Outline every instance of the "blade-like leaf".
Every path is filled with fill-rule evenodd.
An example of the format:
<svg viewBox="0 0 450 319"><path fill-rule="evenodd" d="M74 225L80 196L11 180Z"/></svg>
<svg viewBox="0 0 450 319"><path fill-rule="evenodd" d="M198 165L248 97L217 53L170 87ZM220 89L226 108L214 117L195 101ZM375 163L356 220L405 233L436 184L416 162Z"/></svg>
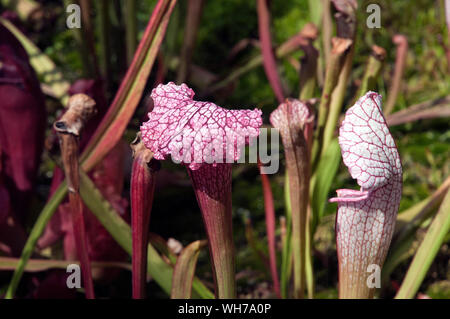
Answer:
<svg viewBox="0 0 450 319"><path fill-rule="evenodd" d="M277 70L275 55L273 51L271 40L270 27L270 14L267 1L265 0L257 0L258 28L259 32L259 36L261 44L261 49L263 57L263 63L265 72L271 86L280 104L284 101L284 95L280 77Z"/></svg>
<svg viewBox="0 0 450 319"><path fill-rule="evenodd" d="M402 212L398 216L393 238L393 244L391 248L382 271L382 282L386 282L388 280L391 273L401 262L412 255L410 248L410 244L414 241L417 230L437 211L443 200L450 186L450 177L447 177L443 184L430 196L417 204Z"/></svg>
<svg viewBox="0 0 450 319"><path fill-rule="evenodd" d="M290 196L289 187L289 177L286 171L284 182L284 198L286 217L286 229L285 240L283 245L282 254L282 260L280 274L280 286L282 298L287 298L288 296L289 281L290 281L292 270L291 265L292 267L292 239L292 216Z"/></svg>
<svg viewBox="0 0 450 319"><path fill-rule="evenodd" d="M433 220L422 242L419 247L415 256L409 268L405 278L395 298L398 299L413 298L417 292L428 271L430 266L443 243L443 240L450 230L450 191L448 191L440 208L437 214Z"/></svg>
<svg viewBox="0 0 450 319"><path fill-rule="evenodd" d="M323 7L323 1L312 0L308 0L309 11L310 15L310 22L311 20L314 24L319 26L321 23Z"/></svg>
<svg viewBox="0 0 450 319"><path fill-rule="evenodd" d="M86 172L93 168L115 145L122 135L131 117L134 112L142 94L146 81L162 41L170 16L170 14L177 0L160 0L153 11L152 16L130 67L109 110L86 149L81 158L82 162L82 167ZM67 193L67 187L65 183L62 183L46 204L33 228L22 252L21 260L13 276L7 292L6 297L12 298L23 273L24 267L31 255L33 251L37 241L42 234L48 222L58 206L62 201Z"/></svg>
<svg viewBox="0 0 450 319"><path fill-rule="evenodd" d="M398 214L397 223L394 235L396 240L402 239L414 233L420 225L434 213L438 208L446 195L447 191L450 187L450 175L442 184L432 195L420 202L404 211Z"/></svg>
<svg viewBox="0 0 450 319"><path fill-rule="evenodd" d="M147 79L149 75L163 39L176 0L160 0L157 4L128 71L108 111L81 157L83 170L88 171L91 169L114 147L121 137L137 106L144 90Z"/></svg>
<svg viewBox="0 0 450 319"><path fill-rule="evenodd" d="M192 286L197 260L201 249L207 245L207 240L199 240L192 243L185 248L183 250L178 258L175 266L173 272L171 295L171 299L190 299L191 297Z"/></svg>
<svg viewBox="0 0 450 319"><path fill-rule="evenodd" d="M311 182L312 190L312 234L314 234L316 228L323 216L329 192L333 181L339 167L340 159L340 149L336 137L328 147L325 153L321 158Z"/></svg>

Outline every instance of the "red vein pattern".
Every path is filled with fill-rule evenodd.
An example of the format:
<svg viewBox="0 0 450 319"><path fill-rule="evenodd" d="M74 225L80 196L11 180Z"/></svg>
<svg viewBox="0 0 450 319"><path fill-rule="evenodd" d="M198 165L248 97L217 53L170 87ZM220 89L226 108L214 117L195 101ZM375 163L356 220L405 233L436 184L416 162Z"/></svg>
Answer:
<svg viewBox="0 0 450 319"><path fill-rule="evenodd" d="M159 85L150 93L155 105L153 111L149 113L149 120L141 126L144 145L154 153L154 159L163 160L170 154L173 160L189 164L189 168L193 170L199 169L202 163L231 163L240 158L241 148L259 135L259 128L262 124L261 111L257 109L251 110L230 110L224 109L210 102L193 101L194 92L185 84L178 86L171 82L165 85Z"/></svg>
<svg viewBox="0 0 450 319"><path fill-rule="evenodd" d="M271 113L270 118L270 122L274 127L279 129L283 136L289 136L289 130L292 125L299 129L303 130L306 125L307 124L312 122L311 113L307 105L300 101L295 99L287 99L284 103L280 104L278 108Z"/></svg>
<svg viewBox="0 0 450 319"><path fill-rule="evenodd" d="M330 199L331 202L338 202L338 209L336 223L336 236L339 264L339 294L341 298L365 298L373 296L374 290L368 286L368 277L374 272L367 269L373 263L381 268L387 253L393 233L396 217L401 197L402 183L402 170L400 158L394 141L390 133L381 109L381 95L374 92L368 92L357 101L355 105L348 110L339 132L339 139L343 160L351 175L360 184L360 190L337 189L337 198Z"/></svg>

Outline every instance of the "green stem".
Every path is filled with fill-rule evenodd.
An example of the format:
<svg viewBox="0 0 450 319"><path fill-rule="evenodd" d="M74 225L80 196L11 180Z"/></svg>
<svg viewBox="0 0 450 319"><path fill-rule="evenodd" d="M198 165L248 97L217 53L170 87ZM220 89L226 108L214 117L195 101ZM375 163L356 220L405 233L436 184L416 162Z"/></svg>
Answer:
<svg viewBox="0 0 450 319"><path fill-rule="evenodd" d="M282 260L280 278L281 292L282 298L288 298L288 293L289 283L291 275L292 255L292 247L291 243L292 233L292 217L290 197L289 186L289 177L286 170L284 182L284 197L286 217L285 226L286 231L284 243L282 251Z"/></svg>
<svg viewBox="0 0 450 319"><path fill-rule="evenodd" d="M65 80L63 74L60 69L58 69L54 62L46 55L16 27L10 22L0 17L0 23L10 30L20 42L28 54L30 63L41 81L41 84L46 84L51 88L51 92L44 92L60 100L62 105L66 105L68 100L68 92L70 85L69 81Z"/></svg>
<svg viewBox="0 0 450 319"><path fill-rule="evenodd" d="M347 55L336 86L332 94L330 105L329 112L324 131L323 144L321 150L321 155L325 154L326 150L330 144L333 139L335 130L336 130L338 119L342 108L347 86L347 83L351 72L354 50L354 46L353 44Z"/></svg>
<svg viewBox="0 0 450 319"><path fill-rule="evenodd" d="M322 14L322 40L324 52L324 59L326 65L328 63L331 49L331 41L333 29L333 22L331 16L331 5L330 0L321 0L322 2L323 9Z"/></svg>
<svg viewBox="0 0 450 319"><path fill-rule="evenodd" d="M400 263L404 259L409 256L408 252L410 251L411 243L413 242L415 233L426 220L428 220L437 209L442 202L450 186L450 177L447 177L443 183L432 195L408 209L400 213L397 218L395 231L393 237L393 244L391 248L382 271L382 283L387 281L391 273Z"/></svg>
<svg viewBox="0 0 450 319"><path fill-rule="evenodd" d="M314 275L313 268L312 247L313 243L312 222L312 212L311 207L312 206L308 205L308 212L306 224L305 235L305 265L306 287L309 299L313 299L314 295Z"/></svg>
<svg viewBox="0 0 450 319"><path fill-rule="evenodd" d="M357 6L353 7L351 4L347 6L339 6L339 8L335 6L338 12L335 15L337 37L348 39L352 41L351 45L345 57L344 64L340 72L338 81L336 87L333 91L331 98L329 114L325 120L326 121L322 145L319 145L318 150L319 155L323 156L334 137L334 133L337 125L338 118L340 114L346 91L348 81L352 67L353 56L355 48L356 27L357 23L356 14ZM317 164L317 158L315 158L314 164Z"/></svg>
<svg viewBox="0 0 450 319"><path fill-rule="evenodd" d="M312 164L314 169L317 164L321 150L323 146L325 123L326 125L330 105L331 95L336 86L346 54L354 41L349 39L339 38L333 38L333 48L331 52L329 61L326 72L325 81L319 106L317 127L312 149Z"/></svg>

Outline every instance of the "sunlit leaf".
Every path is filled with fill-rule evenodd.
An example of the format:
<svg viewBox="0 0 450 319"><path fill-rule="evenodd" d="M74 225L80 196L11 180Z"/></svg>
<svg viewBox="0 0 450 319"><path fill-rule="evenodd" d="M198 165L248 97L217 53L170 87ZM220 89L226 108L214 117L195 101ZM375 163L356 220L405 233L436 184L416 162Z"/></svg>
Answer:
<svg viewBox="0 0 450 319"><path fill-rule="evenodd" d="M414 257L403 282L396 296L397 299L413 298L417 292L428 271L430 266L443 243L445 237L450 230L450 191L448 191L440 208L437 214L433 220L427 232Z"/></svg>
<svg viewBox="0 0 450 319"><path fill-rule="evenodd" d="M64 79L62 72L58 69L52 60L46 55L18 29L10 22L6 19L0 18L0 22L13 33L16 38L20 41L30 58L30 63L41 80L41 82L50 88L50 92L44 88L44 92L48 93L60 100L64 106L68 100L68 92L70 85L70 83Z"/></svg>

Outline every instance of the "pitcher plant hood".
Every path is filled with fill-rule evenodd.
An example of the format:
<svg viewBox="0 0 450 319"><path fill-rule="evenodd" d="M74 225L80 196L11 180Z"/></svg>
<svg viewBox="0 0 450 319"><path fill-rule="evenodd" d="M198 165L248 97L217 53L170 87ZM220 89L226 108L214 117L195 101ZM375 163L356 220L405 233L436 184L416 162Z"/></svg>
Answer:
<svg viewBox="0 0 450 319"><path fill-rule="evenodd" d="M212 164L236 161L240 157L241 148L259 135L259 128L262 124L261 111L257 109L251 110L230 110L222 108L211 102L202 102L193 100L194 92L185 84L177 85L171 82L165 85L160 84L152 91L151 96L154 102L154 110L148 114L149 120L141 126L143 142L154 154L154 159L165 160L169 154L173 160L188 164L190 169L196 170L204 163Z"/></svg>

